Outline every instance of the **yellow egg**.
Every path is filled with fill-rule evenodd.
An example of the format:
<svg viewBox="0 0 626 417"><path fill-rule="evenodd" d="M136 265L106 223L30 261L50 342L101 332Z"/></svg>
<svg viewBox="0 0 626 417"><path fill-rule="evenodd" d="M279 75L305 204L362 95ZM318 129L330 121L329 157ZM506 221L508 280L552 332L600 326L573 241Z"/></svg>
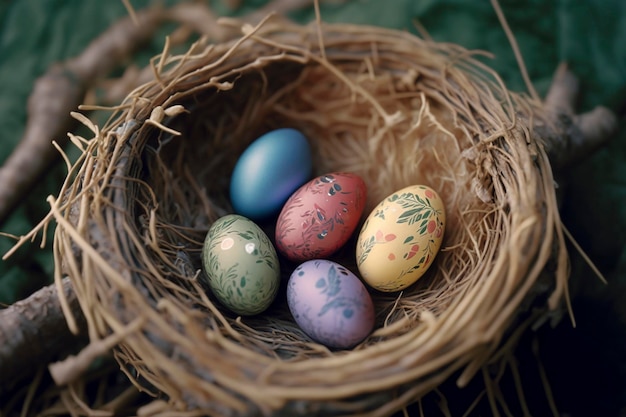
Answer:
<svg viewBox="0 0 626 417"><path fill-rule="evenodd" d="M366 283L377 290L388 292L398 291L406 288L418 280L432 264L441 246L445 228L445 208L440 196L432 189L423 185L414 185L402 189L391 194L377 205L367 218L359 234L356 251L356 259L359 272Z"/></svg>

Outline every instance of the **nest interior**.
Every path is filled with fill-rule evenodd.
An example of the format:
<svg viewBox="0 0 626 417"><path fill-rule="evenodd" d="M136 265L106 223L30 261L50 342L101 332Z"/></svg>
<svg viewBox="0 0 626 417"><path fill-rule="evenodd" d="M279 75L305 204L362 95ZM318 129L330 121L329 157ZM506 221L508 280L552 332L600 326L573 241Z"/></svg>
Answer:
<svg viewBox="0 0 626 417"><path fill-rule="evenodd" d="M321 24L298 26L267 21L255 28L244 26L242 38L223 44L196 43L185 55L154 57L155 79L133 91L102 129L94 128L95 139L83 142L84 153L69 175L54 213L58 223L55 239L59 278L66 273L71 279L88 322L91 340L119 335L115 353L123 371L142 389L166 397L176 408L198 408L215 415L345 414L357 411L383 415L417 400L461 368L461 386L494 357L512 333L512 325L531 316L556 308L564 293L566 264L549 162L531 127L541 104L507 91L497 76L461 47L422 40L408 33L369 27ZM341 170L360 174L368 186L367 214L383 198L406 185L425 184L438 191L446 204L447 225L442 249L428 273L404 292L388 294L372 291L377 313L376 330L353 350L333 351L311 341L291 319L282 290L271 308L257 317L237 317L222 309L202 283L200 254L203 240L211 223L231 210L228 200L229 178L238 156L257 136L279 127L293 127L303 132L312 145L315 175ZM355 270L353 241L331 258ZM281 272L286 278L295 266L284 262ZM263 225L271 238L272 225Z"/></svg>

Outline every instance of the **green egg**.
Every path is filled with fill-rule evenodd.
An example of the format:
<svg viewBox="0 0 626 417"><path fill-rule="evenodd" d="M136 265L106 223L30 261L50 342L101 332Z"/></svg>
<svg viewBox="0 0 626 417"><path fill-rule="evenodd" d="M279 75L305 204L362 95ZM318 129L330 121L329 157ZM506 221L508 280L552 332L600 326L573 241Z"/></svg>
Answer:
<svg viewBox="0 0 626 417"><path fill-rule="evenodd" d="M222 305L234 313L245 316L259 314L268 308L276 297L280 282L280 268L276 250L267 236L252 220L239 215L231 214L220 218L211 227L204 242L202 256L205 277L212 292Z"/></svg>

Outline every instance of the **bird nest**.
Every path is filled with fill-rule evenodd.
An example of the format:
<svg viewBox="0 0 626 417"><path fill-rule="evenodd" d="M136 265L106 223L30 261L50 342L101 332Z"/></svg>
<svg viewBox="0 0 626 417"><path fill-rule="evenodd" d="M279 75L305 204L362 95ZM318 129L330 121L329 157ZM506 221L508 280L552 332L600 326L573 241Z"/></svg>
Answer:
<svg viewBox="0 0 626 417"><path fill-rule="evenodd" d="M343 415L357 412L384 415L416 401L454 375L461 387L509 346L517 330L557 308L564 298L567 281L567 254L563 240L550 163L533 127L542 117L541 102L508 91L497 75L462 47L424 40L405 32L358 25L316 23L303 26L267 19L257 26L243 25L240 38L215 45L199 41L182 55L170 55L167 50L153 59L154 79L131 92L101 129L82 117L95 133L93 139L72 138L82 150L51 210L57 223L54 248L57 280L68 275L87 321L91 342L110 341L122 371L143 390L164 398L176 409L198 409L208 415ZM367 212L389 194L408 185L425 184L438 191L446 206L447 226L442 248L428 274L401 293L372 293L376 311L376 329L352 350L331 350L311 340L295 325L281 291L270 309L255 317L237 317L222 308L201 280L201 247L212 222L232 211L227 195L230 176L239 155L256 138L269 130L288 126L302 131L311 143L315 175L337 171L357 173L368 186ZM354 270L354 251L349 246L333 258Z"/></svg>

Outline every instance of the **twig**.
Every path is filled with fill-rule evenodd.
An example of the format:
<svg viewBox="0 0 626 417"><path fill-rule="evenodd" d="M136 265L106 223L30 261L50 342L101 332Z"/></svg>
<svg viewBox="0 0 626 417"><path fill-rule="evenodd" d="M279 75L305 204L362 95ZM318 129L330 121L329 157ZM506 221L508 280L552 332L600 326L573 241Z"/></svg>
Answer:
<svg viewBox="0 0 626 417"><path fill-rule="evenodd" d="M64 385L73 381L82 376L97 358L109 354L112 348L119 344L124 338L140 329L146 318L140 317L132 322L119 333L113 334L104 339L97 340L93 341L83 349L75 356L71 355L61 361L56 362L49 365L49 371L57 385Z"/></svg>
<svg viewBox="0 0 626 417"><path fill-rule="evenodd" d="M84 90L83 86L77 80L72 78L65 68L60 65L55 65L47 71L45 75L36 81L33 92L28 101L28 109L29 119L22 139L0 169L0 200L0 224L2 224L21 201L23 197L29 193L42 175L51 167L58 157L52 143L53 139L64 136L66 131L71 128L72 122L66 117L67 109L74 109L80 104Z"/></svg>
<svg viewBox="0 0 626 417"><path fill-rule="evenodd" d="M536 125L535 130L544 141L553 170L561 171L576 164L606 143L617 129L617 115L610 109L603 106L598 106L590 111L582 114L575 114L574 110L579 88L578 80L563 62L556 70L552 83L544 102L544 109L553 126L541 125Z"/></svg>
<svg viewBox="0 0 626 417"><path fill-rule="evenodd" d="M569 115L573 115L575 104L579 91L579 82L577 78L568 68L567 64L563 62L557 68L553 77L552 83L544 100L544 105L547 110L553 113L560 113Z"/></svg>
<svg viewBox="0 0 626 417"><path fill-rule="evenodd" d="M528 92L533 98L538 100L539 96L534 87L531 81L518 44L516 39L509 25L498 0L491 0L492 6L503 28L511 46L511 48L514 54L523 79L526 85Z"/></svg>
<svg viewBox="0 0 626 417"><path fill-rule="evenodd" d="M70 332L61 308L55 285L50 285L40 290L24 300L20 301L5 309L0 311L0 376L0 395L10 390L28 376L33 374L43 365L55 359L63 352L78 345L81 338L74 335ZM86 324L79 305L69 279L64 278L62 288L74 316L77 320L79 328L86 329Z"/></svg>
<svg viewBox="0 0 626 417"><path fill-rule="evenodd" d="M0 170L0 223L1 225L39 180L60 157L52 143L53 139L62 144L66 142L66 132L72 128L74 122L69 116L70 111L75 110L83 100L88 87L97 79L111 72L124 58L129 57L138 46L150 39L164 17L163 10L155 8L137 13L137 26L130 17L121 19L98 37L78 56L65 62L54 65L35 82L34 88L28 101L28 121L22 138Z"/></svg>

